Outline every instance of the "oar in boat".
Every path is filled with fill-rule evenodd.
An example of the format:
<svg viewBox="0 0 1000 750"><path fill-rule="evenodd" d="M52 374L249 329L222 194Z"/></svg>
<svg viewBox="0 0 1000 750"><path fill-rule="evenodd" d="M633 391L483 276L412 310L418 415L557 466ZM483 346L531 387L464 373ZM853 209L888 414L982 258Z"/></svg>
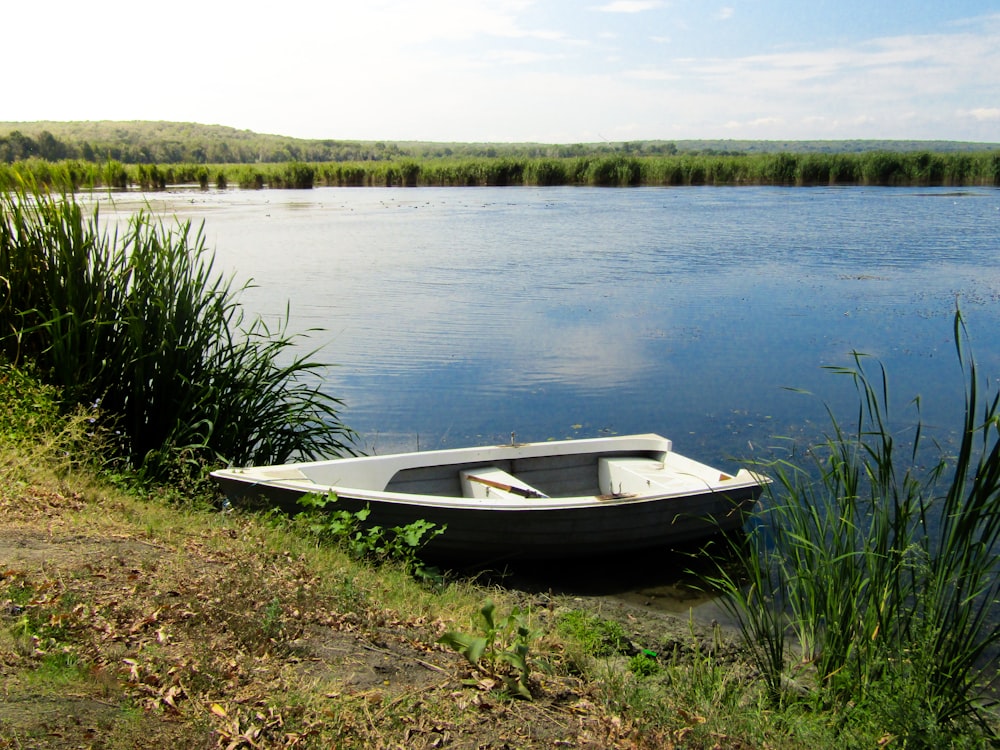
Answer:
<svg viewBox="0 0 1000 750"><path fill-rule="evenodd" d="M515 486L503 483L469 474L467 479L487 486L527 498L545 498L547 496L533 489Z"/></svg>

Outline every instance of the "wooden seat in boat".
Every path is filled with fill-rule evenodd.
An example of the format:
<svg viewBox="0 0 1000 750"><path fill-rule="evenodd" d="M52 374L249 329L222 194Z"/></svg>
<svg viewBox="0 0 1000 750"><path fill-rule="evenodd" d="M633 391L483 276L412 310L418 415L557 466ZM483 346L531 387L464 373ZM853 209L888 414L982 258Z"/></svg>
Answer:
<svg viewBox="0 0 1000 750"><path fill-rule="evenodd" d="M482 499L515 498L527 499L534 498L543 498L547 496L516 477L496 467L482 467L474 469L460 471L460 477L463 496Z"/></svg>

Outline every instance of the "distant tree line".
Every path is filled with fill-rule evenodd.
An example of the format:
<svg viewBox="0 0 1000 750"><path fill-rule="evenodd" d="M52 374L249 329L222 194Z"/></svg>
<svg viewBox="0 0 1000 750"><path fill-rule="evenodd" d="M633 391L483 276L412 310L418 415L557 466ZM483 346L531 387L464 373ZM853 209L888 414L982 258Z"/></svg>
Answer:
<svg viewBox="0 0 1000 750"><path fill-rule="evenodd" d="M217 125L146 121L124 122L102 121L94 122L46 122L0 123L0 165L36 159L52 162L69 160L91 163L115 162L126 165L233 165L302 163L358 163L469 159L567 159L615 156L631 158L681 156L729 156L774 154L856 154L882 152L972 153L1000 149L1000 144L983 144L948 141L885 141L863 140L819 141L693 140L679 141L646 140L566 144L399 142L300 139L259 133Z"/></svg>
<svg viewBox="0 0 1000 750"><path fill-rule="evenodd" d="M0 162L9 164L34 158L54 162L70 159L94 163L111 160L126 164L224 164L361 162L461 157L494 158L503 156L565 158L605 153L622 153L628 155L664 155L677 153L677 146L671 142L643 142L560 145L524 144L397 143L330 140L308 140L256 134L208 126L193 126L188 131L143 128L142 123L126 128L108 128L83 134L58 136L46 129L33 133L15 129L0 137Z"/></svg>
<svg viewBox="0 0 1000 750"><path fill-rule="evenodd" d="M296 141L292 139L269 139L265 137L256 141L202 140L153 140L142 142L77 140L56 138L51 132L43 131L34 137L15 129L5 136L0 134L0 162L9 164L33 158L54 162L71 159L94 163L111 160L127 164L229 164L280 163L294 161L318 162L337 161L373 161L393 159L405 154L396 144Z"/></svg>

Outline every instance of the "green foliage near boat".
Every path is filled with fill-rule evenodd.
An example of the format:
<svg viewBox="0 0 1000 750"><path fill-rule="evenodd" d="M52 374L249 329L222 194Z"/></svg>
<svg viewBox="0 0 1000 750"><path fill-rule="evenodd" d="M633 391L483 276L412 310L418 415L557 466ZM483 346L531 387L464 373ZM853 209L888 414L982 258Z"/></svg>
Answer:
<svg viewBox="0 0 1000 750"><path fill-rule="evenodd" d="M557 632L579 643L585 655L594 656L614 656L628 653L631 648L631 643L625 630L618 622L606 619L582 610L571 610L559 615L557 619Z"/></svg>
<svg viewBox="0 0 1000 750"><path fill-rule="evenodd" d="M907 747L941 747L971 727L988 728L984 689L997 683L1000 633L1000 395L988 396L965 344L967 337L960 313L956 314L955 333L958 355L967 377L964 420L956 457L927 465L919 417L910 444L901 447L888 407L888 383L884 369L875 377L866 372L862 355L855 355L855 367L834 369L852 378L859 394L858 422L849 431L832 418L832 434L810 452L814 465L779 464L769 468L778 485L745 546L739 548L743 575L723 571L718 580L775 706L798 699L788 688L797 684L817 707L844 715L843 723L869 722L904 740Z"/></svg>
<svg viewBox="0 0 1000 750"><path fill-rule="evenodd" d="M399 563L417 579L431 583L439 583L443 580L440 572L420 559L419 553L428 542L447 530L422 518L404 526L385 527L366 523L370 513L369 506L356 511L338 508L336 495L312 493L299 498L299 504L306 512L296 518L295 523L319 540L339 545L355 559L380 564L387 562Z"/></svg>
<svg viewBox="0 0 1000 750"><path fill-rule="evenodd" d="M21 189L0 194L0 352L12 363L33 363L41 377L64 392L67 406L85 404L128 464L158 477L185 463L280 463L296 456L318 456L350 452L351 431L338 420L340 401L320 391L318 375L325 366L306 355L288 356L298 337L287 332L287 318L271 327L261 317L246 321L237 297L241 290L213 271L213 256L190 222L168 226L142 211L131 218L125 229L111 232L100 223L96 207L90 215L71 197Z"/></svg>

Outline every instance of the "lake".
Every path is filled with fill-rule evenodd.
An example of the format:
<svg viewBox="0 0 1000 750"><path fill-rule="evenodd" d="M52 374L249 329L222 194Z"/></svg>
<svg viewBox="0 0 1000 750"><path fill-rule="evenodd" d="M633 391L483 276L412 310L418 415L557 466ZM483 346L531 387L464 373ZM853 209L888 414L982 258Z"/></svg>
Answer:
<svg viewBox="0 0 1000 750"><path fill-rule="evenodd" d="M512 432L523 441L652 431L671 437L678 451L732 469L735 462L768 456L788 438L809 441L828 426L824 403L849 423L857 404L849 380L823 368L851 364L851 351L863 352L887 367L893 404L902 426L913 421L906 404L920 395L925 423L946 433L958 420L964 380L954 351L953 318L957 303L968 323L977 362L994 383L1000 372L1000 189L698 187L615 189L559 187L555 188L322 188L310 190L196 191L116 194L101 216L123 216L146 204L158 214L201 222L219 269L254 284L241 298L247 310L277 321L289 306L292 330L314 329L302 343L331 367L323 387L345 402L343 417L368 453L506 442Z"/></svg>

